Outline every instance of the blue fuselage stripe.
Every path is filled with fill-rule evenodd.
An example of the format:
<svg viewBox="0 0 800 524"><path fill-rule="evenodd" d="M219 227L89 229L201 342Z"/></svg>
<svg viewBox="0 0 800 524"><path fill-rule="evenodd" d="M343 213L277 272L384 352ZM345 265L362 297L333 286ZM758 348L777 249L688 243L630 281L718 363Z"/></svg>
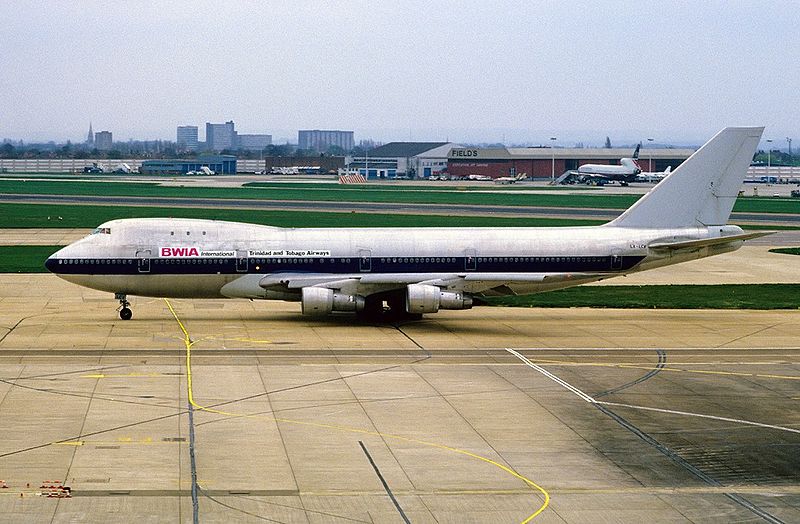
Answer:
<svg viewBox="0 0 800 524"><path fill-rule="evenodd" d="M627 271L642 260L644 256L545 256L541 257L404 257L341 258L265 258L136 258L48 259L45 265L51 272L59 274L112 275L142 274L163 275L204 274L266 274L284 272L303 272L341 274L365 272L377 274L392 273L488 272L495 273L547 273Z"/></svg>

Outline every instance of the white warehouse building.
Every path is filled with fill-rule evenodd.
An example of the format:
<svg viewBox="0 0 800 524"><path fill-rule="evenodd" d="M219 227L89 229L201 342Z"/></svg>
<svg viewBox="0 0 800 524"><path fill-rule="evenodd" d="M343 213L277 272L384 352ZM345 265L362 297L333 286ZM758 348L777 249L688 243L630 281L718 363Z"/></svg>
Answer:
<svg viewBox="0 0 800 524"><path fill-rule="evenodd" d="M439 174L447 169L448 155L451 149L462 145L446 142L392 142L371 150L366 156L353 157L348 164L351 171L356 170L369 179L382 178L392 179L397 178L425 178Z"/></svg>

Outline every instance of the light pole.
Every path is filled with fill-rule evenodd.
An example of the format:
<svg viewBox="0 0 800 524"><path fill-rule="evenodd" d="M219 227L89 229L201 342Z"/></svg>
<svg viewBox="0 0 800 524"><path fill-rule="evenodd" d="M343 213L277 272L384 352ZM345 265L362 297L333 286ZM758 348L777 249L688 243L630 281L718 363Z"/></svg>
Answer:
<svg viewBox="0 0 800 524"><path fill-rule="evenodd" d="M647 170L651 173L653 172L652 165L652 152L648 147L648 149L649 169ZM652 144L654 140L654 138L647 138L647 141Z"/></svg>
<svg viewBox="0 0 800 524"><path fill-rule="evenodd" d="M551 183L555 183L555 173L554 152L554 144L557 139L556 137L550 137L551 143L552 141L551 150L551 162L552 160L551 169Z"/></svg>
<svg viewBox="0 0 800 524"><path fill-rule="evenodd" d="M767 145L768 159L768 163L766 175L766 183L768 184L770 183L770 179L771 157L771 148L770 144L774 141L770 139L766 140Z"/></svg>

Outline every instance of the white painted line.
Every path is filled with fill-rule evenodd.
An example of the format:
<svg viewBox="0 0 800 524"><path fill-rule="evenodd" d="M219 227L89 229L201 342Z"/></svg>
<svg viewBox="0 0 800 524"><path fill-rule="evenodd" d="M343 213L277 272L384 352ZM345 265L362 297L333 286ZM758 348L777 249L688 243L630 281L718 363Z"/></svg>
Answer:
<svg viewBox="0 0 800 524"><path fill-rule="evenodd" d="M533 363L528 358L511 348L505 348L507 352L515 356L525 364L578 396L587 402L591 403L664 413L676 415L696 417L753 426L783 431L800 434L800 429L762 423L740 419L724 417L681 411L612 402L604 401L598 401L581 390L553 374L540 366Z"/></svg>
<svg viewBox="0 0 800 524"><path fill-rule="evenodd" d="M596 403L597 401L582 391L548 371L532 362L525 356L510 348L506 348L506 351L512 354L528 366L537 371L578 396L582 399L590 403Z"/></svg>
<svg viewBox="0 0 800 524"><path fill-rule="evenodd" d="M696 417L715 420L742 424L778 430L800 434L800 429L791 428L787 427L762 423L739 419L724 417L688 412L628 404L602 401L596 401L596 403L605 405L621 407L679 415Z"/></svg>

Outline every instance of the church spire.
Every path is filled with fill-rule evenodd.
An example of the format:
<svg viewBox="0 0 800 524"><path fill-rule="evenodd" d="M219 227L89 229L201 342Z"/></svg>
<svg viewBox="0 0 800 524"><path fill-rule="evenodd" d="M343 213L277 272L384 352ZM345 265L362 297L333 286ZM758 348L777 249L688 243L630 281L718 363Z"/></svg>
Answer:
<svg viewBox="0 0 800 524"><path fill-rule="evenodd" d="M86 145L92 146L94 143L94 135L91 121L90 121L87 139L86 143L88 144Z"/></svg>

